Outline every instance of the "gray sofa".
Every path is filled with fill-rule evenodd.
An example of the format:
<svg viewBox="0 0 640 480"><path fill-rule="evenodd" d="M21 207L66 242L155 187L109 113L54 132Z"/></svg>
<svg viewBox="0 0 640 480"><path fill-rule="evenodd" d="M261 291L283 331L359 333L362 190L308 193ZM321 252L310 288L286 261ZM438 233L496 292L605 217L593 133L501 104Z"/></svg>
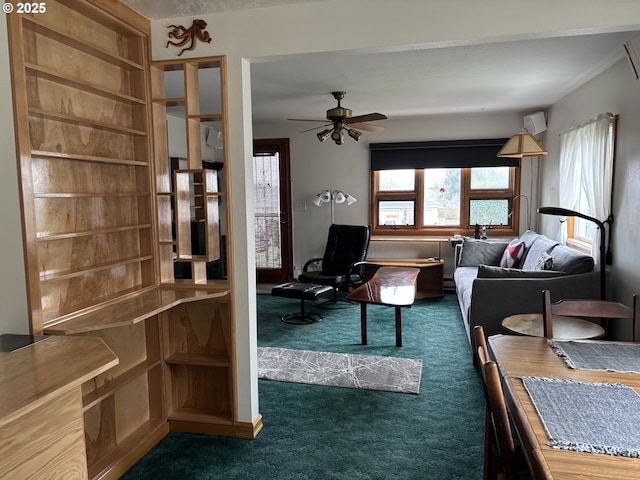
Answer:
<svg viewBox="0 0 640 480"><path fill-rule="evenodd" d="M456 246L456 260L454 279L458 300L470 345L472 328L476 325L482 325L487 336L505 332L500 324L506 316L522 313L542 313L542 290L549 289L553 302L565 298L600 298L600 273L594 270L593 258L578 252L545 236L529 230L520 237L509 242L497 240L477 240L465 237L463 243ZM511 245L510 252L518 242L521 247L518 268L499 267L507 246Z"/></svg>

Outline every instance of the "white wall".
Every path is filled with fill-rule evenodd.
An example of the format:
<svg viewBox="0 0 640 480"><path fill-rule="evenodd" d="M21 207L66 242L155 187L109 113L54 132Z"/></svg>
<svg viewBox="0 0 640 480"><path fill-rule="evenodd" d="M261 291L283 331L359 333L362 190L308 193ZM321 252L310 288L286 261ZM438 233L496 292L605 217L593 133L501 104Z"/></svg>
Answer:
<svg viewBox="0 0 640 480"><path fill-rule="evenodd" d="M612 241L613 263L609 268L611 272L611 297L630 306L633 294L640 293L640 258L638 244L640 229L640 145L638 130L640 123L640 83L633 77L629 64L623 60L554 105L549 111L547 144L549 155L543 162L541 189L542 205L559 206L558 186L559 158L559 133L605 112L619 114L616 147L613 212L615 217L612 229ZM558 218L541 215L542 232L554 237L558 230Z"/></svg>
<svg viewBox="0 0 640 480"><path fill-rule="evenodd" d="M3 157L0 163L0 226L0 244L3 253L2 268L0 275L0 333L29 333L29 324L21 226L17 168L14 133L12 100L10 87L11 83L10 76L6 22L0 20L0 38L4 39L0 47L0 85L5 85L0 94L0 111L5 112L0 118L0 144L3 149Z"/></svg>

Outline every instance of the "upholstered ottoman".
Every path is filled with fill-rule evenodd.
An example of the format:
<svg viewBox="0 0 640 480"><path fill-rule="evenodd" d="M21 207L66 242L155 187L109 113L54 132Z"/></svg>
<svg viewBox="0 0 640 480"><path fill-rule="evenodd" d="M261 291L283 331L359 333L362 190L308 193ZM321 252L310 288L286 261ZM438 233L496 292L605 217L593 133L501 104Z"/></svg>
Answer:
<svg viewBox="0 0 640 480"><path fill-rule="evenodd" d="M333 287L326 285L321 285L308 283L292 282L288 282L276 286L272 288L272 295L275 296L300 299L300 312L283 315L281 320L286 323L302 325L317 322L322 320L322 315L315 313L305 312L305 301L315 301L317 298L327 294L333 294Z"/></svg>

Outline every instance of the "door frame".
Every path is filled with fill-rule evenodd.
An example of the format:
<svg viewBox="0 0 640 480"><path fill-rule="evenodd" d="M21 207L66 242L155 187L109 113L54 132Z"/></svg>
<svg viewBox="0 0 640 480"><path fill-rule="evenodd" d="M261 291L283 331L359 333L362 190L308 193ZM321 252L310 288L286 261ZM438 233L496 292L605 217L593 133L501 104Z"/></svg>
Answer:
<svg viewBox="0 0 640 480"><path fill-rule="evenodd" d="M281 217L281 237L282 269L266 269L256 268L256 277L258 283L281 283L293 279L293 257L292 224L291 187L290 158L289 138L274 138L272 139L254 139L254 157L256 151L269 152L278 152L280 163L280 195Z"/></svg>

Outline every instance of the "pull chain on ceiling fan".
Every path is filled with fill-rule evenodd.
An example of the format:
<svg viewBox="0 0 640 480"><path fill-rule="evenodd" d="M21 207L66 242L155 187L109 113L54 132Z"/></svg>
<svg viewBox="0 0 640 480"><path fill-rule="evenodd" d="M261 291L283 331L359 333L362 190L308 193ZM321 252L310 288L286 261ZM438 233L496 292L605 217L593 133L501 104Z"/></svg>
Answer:
<svg viewBox="0 0 640 480"><path fill-rule="evenodd" d="M344 144L344 132L346 131L349 136L357 142L362 134L359 130L379 132L385 129L381 126L368 124L367 122L387 119L385 115L378 113L372 113L353 117L351 109L342 107L341 102L347 92L341 91L336 91L331 93L338 103L337 107L332 108L326 111L326 118L330 123L325 120L301 119L287 119L294 121L302 121L323 122L325 125L306 130L301 133L317 129L318 128L328 127L317 134L318 141L322 142L330 137L336 144L340 145Z"/></svg>

